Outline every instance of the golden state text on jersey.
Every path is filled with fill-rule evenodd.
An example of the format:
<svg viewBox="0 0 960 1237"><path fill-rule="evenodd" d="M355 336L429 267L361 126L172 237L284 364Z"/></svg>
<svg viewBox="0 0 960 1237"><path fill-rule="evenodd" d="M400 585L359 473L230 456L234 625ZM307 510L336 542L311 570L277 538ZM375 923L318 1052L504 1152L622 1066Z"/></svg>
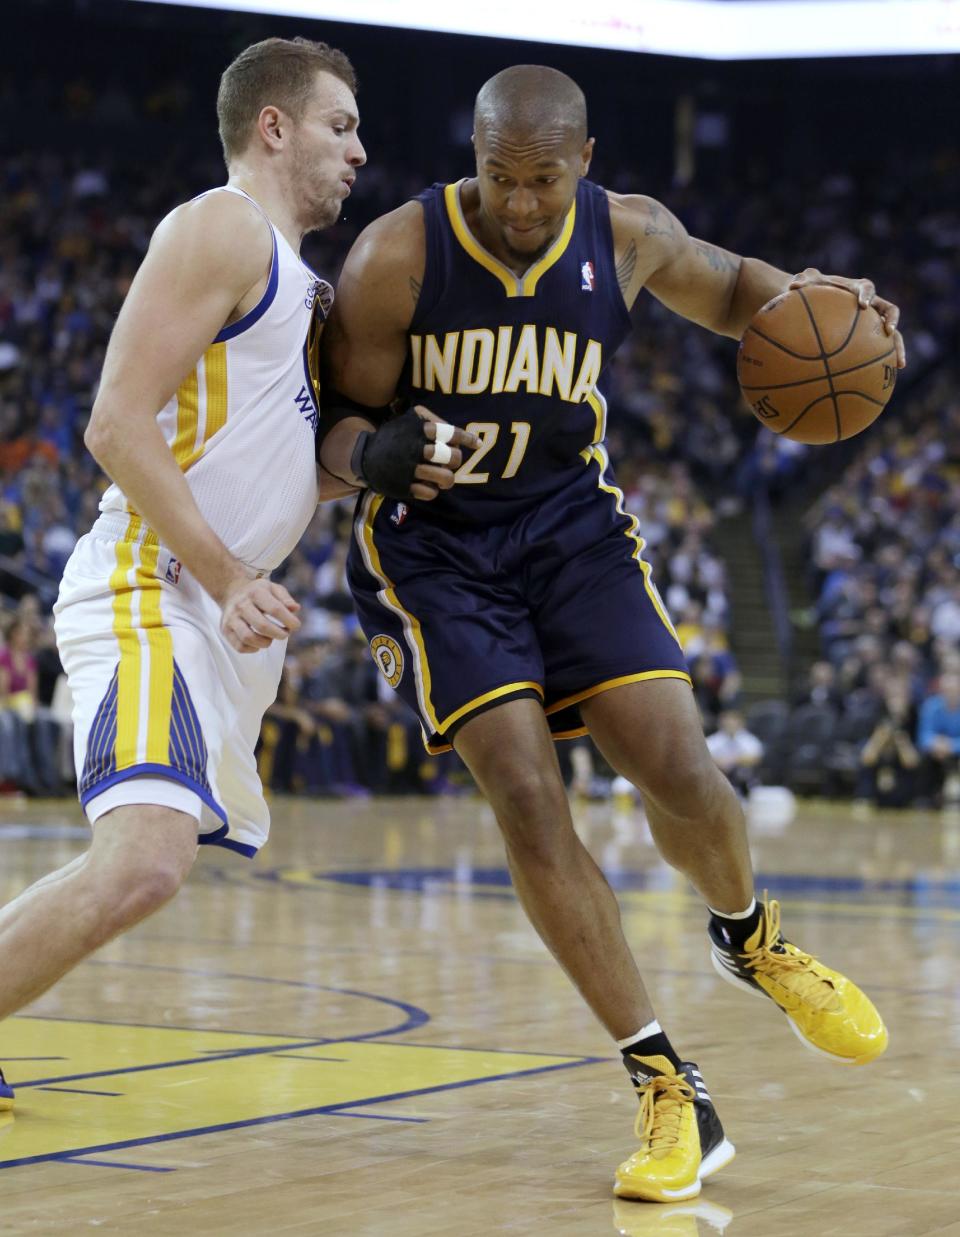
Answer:
<svg viewBox="0 0 960 1237"><path fill-rule="evenodd" d="M481 444L458 470L456 485L422 510L429 518L481 523L508 519L562 487L591 461L591 449L605 437L606 402L600 386L606 364L631 327L616 277L613 240L606 191L583 179L555 243L519 276L482 247L468 228L460 204L460 183L434 186L420 194L426 234L426 262L421 292L409 331L408 354L399 394L410 403L421 403L447 421L475 432Z"/></svg>

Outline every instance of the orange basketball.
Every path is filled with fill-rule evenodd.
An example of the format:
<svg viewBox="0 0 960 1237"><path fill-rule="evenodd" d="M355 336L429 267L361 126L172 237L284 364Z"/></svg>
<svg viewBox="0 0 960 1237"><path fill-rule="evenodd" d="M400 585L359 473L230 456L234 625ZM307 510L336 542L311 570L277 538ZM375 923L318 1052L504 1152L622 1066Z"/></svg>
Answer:
<svg viewBox="0 0 960 1237"><path fill-rule="evenodd" d="M737 376L744 397L759 420L774 432L807 444L833 443L857 435L877 418L892 394L897 374L894 338L886 333L882 318L872 307L860 308L855 293L835 285L810 285L783 293L766 304L754 316L744 334L738 351Z"/></svg>

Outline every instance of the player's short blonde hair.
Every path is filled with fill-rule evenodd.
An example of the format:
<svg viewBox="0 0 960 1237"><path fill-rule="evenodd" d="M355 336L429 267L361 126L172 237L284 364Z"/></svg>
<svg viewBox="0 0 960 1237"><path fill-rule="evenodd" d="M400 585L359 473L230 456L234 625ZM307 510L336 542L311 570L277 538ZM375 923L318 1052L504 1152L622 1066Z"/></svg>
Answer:
<svg viewBox="0 0 960 1237"><path fill-rule="evenodd" d="M270 38L249 46L234 59L221 76L217 98L219 134L227 164L245 150L261 110L272 104L296 121L300 119L314 87L316 74L325 71L337 77L356 93L357 79L351 62L344 53L324 43L297 37L293 39Z"/></svg>

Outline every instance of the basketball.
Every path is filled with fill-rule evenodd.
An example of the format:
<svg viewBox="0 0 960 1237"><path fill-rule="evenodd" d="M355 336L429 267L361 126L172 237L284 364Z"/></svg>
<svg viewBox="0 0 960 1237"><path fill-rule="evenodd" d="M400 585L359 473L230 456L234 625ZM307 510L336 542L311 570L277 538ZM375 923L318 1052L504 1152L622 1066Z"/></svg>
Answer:
<svg viewBox="0 0 960 1237"><path fill-rule="evenodd" d="M793 289L774 298L755 314L742 337L738 352L737 375L742 393L757 418L771 430L795 441L810 444L834 443L859 434L877 418L892 394L898 372L894 338L885 331L883 319L873 307L861 308L854 292L836 285L820 284Z"/></svg>

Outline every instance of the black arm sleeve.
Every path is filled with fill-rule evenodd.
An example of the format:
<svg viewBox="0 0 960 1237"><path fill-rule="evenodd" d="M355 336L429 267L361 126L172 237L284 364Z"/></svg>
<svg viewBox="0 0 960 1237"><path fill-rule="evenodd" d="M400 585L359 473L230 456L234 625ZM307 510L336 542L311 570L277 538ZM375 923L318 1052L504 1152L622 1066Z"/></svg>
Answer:
<svg viewBox="0 0 960 1237"><path fill-rule="evenodd" d="M325 438L338 423L350 417L360 417L372 422L378 427L383 424L393 415L391 406L373 407L363 405L351 400L337 392L332 391L327 399L322 401L315 439L315 453L317 461L320 462L320 449Z"/></svg>

